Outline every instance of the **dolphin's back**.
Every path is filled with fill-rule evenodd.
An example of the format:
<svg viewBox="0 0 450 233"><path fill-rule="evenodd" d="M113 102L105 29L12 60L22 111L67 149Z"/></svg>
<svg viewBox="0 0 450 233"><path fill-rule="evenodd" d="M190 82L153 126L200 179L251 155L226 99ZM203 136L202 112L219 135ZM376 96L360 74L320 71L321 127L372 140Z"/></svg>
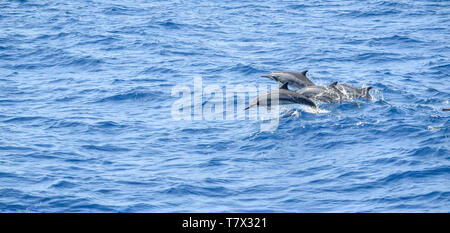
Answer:
<svg viewBox="0 0 450 233"><path fill-rule="evenodd" d="M277 75L278 76L278 80L281 84L288 83L290 87L291 86L299 89L310 86L315 86L315 85L311 80L306 77L306 72L274 72L273 74Z"/></svg>
<svg viewBox="0 0 450 233"><path fill-rule="evenodd" d="M289 90L283 89L279 89L279 99L280 103L284 102L291 103L295 103L309 106L314 107L316 107L316 104L309 98L296 92Z"/></svg>
<svg viewBox="0 0 450 233"><path fill-rule="evenodd" d="M340 96L340 92L332 87L328 86L309 86L311 87L306 87L302 89L301 89L296 93L298 93L308 98L330 103L339 101L341 97Z"/></svg>
<svg viewBox="0 0 450 233"><path fill-rule="evenodd" d="M314 96L323 92L327 91L327 89L325 87L321 86L309 86L311 87L306 87L302 89L299 90L298 93L308 97L314 97Z"/></svg>
<svg viewBox="0 0 450 233"><path fill-rule="evenodd" d="M291 104L300 104L310 106L315 108L317 107L315 103L310 99L300 94L290 90L286 89L280 89L273 91L263 94L252 100L249 106L244 109L248 109L254 106L265 106L269 107L272 105L276 104L280 105ZM279 99L274 99L277 98Z"/></svg>
<svg viewBox="0 0 450 233"><path fill-rule="evenodd" d="M370 96L369 90L373 87L370 87L358 88L351 85L342 83L338 83L336 86L336 88L342 92L345 97L350 98L362 98L369 99L373 98Z"/></svg>
<svg viewBox="0 0 450 233"><path fill-rule="evenodd" d="M306 85L304 86L315 86L315 85L309 78L308 79L306 75L307 71L302 71L304 72L285 72L288 73L294 76L298 79Z"/></svg>

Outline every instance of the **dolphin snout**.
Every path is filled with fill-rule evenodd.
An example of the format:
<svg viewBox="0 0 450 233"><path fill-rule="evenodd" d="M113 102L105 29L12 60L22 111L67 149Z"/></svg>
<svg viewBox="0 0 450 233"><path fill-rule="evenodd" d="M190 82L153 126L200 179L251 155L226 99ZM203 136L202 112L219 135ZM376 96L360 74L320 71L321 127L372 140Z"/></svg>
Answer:
<svg viewBox="0 0 450 233"><path fill-rule="evenodd" d="M262 75L261 77L269 78L273 78L270 74L268 75Z"/></svg>

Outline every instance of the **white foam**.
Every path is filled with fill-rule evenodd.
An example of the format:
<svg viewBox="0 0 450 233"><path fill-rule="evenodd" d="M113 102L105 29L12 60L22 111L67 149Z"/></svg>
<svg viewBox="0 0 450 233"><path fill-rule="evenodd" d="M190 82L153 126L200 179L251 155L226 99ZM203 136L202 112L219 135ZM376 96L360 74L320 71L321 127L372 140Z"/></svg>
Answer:
<svg viewBox="0 0 450 233"><path fill-rule="evenodd" d="M325 109L321 109L320 107L314 108L307 106L306 106L302 108L302 110L309 113L318 114L323 114L330 113L330 111Z"/></svg>

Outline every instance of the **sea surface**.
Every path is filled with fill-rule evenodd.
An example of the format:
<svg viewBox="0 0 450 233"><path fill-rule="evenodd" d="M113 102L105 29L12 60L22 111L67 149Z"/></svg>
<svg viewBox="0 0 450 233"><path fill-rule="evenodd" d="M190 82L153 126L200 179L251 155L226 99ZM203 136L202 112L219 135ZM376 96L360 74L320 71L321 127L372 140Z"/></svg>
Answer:
<svg viewBox="0 0 450 233"><path fill-rule="evenodd" d="M169 1L120 0L69 1L32 0L26 1L0 1L0 212L450 212L450 112L441 110L450 106L450 2L418 0L320 1L231 1L227 0ZM175 120L171 113L172 106L180 97L172 96L172 89L177 85L193 86L193 77L203 77L203 85L242 85L277 84L260 76L273 71L306 71L311 80L321 86L337 81L358 86L372 86L373 99L321 105L322 113L307 112L299 104L282 107L278 128L272 131L260 131L261 120Z"/></svg>

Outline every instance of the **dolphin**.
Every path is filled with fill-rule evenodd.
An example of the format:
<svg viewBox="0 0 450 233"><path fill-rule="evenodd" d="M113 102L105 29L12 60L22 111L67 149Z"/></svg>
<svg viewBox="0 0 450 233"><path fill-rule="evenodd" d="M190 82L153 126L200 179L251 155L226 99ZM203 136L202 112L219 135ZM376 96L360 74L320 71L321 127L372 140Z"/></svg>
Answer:
<svg viewBox="0 0 450 233"><path fill-rule="evenodd" d="M336 102L340 101L342 97L343 93L338 89L336 88L337 82L334 82L327 86L311 86L303 88L296 92L310 99L312 99L329 103Z"/></svg>
<svg viewBox="0 0 450 233"><path fill-rule="evenodd" d="M316 104L310 99L296 92L292 91L288 89L288 83L285 83L277 90L272 91L261 95L256 98L250 102L249 106L244 109L246 110L255 106L264 106L270 109L274 98L278 97L278 105L297 104L301 104L309 106L316 108Z"/></svg>
<svg viewBox="0 0 450 233"><path fill-rule="evenodd" d="M370 88L371 90L373 88L369 86L367 87L359 88L352 86L348 84L341 83L337 83L334 87L342 93L342 97L349 99L357 98L372 99L372 97L369 92Z"/></svg>
<svg viewBox="0 0 450 233"><path fill-rule="evenodd" d="M301 72L273 72L267 75L262 75L261 77L271 78L272 79L276 81L281 85L288 83L290 87L291 86L295 88L299 89L310 86L315 86L315 85L311 80L306 77L306 72L307 74L308 70L305 70Z"/></svg>

